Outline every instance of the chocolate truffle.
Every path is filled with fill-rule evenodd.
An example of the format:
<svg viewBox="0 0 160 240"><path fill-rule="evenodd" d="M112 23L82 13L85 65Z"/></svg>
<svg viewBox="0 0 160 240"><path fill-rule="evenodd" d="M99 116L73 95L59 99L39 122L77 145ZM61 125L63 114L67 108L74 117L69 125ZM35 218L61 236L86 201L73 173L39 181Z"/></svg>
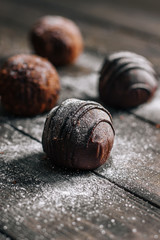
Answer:
<svg viewBox="0 0 160 240"><path fill-rule="evenodd" d="M50 60L53 64L57 66L69 64L75 61L75 60L79 55L82 51L83 47L83 42L81 34L77 25L72 21L66 18L58 16L46 16L41 18L36 22L31 31L31 41L33 45L34 49L37 54Z"/></svg>
<svg viewBox="0 0 160 240"><path fill-rule="evenodd" d="M30 116L34 115L39 114L45 111L48 111L54 107L57 101L59 93L60 88L59 79L58 75L54 67L46 59L33 55L22 54L11 57L4 64L0 71L0 89L1 101L4 106L6 110L16 115L25 116Z"/></svg>
<svg viewBox="0 0 160 240"><path fill-rule="evenodd" d="M101 99L106 105L114 107L124 108L128 108L135 107L151 99L155 92L157 88L157 76L153 68L151 63L144 57L131 52L127 52L119 52L109 55L105 60L102 68L100 72L99 87L99 94Z"/></svg>
<svg viewBox="0 0 160 240"><path fill-rule="evenodd" d="M84 101L76 99L69 99L64 101L60 106L53 108L47 117L45 124L42 138L42 142L44 151L50 159L54 165L62 167L77 169L87 170L94 169L104 164L109 156L111 150L113 145L114 137L114 129L112 123L112 119L110 113L103 107L99 104L95 102L89 101Z"/></svg>

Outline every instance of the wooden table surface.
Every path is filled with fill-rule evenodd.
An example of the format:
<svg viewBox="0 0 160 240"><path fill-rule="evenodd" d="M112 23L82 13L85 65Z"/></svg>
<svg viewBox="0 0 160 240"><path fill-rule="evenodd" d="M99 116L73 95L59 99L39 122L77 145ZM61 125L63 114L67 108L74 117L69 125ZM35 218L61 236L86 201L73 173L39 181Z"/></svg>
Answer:
<svg viewBox="0 0 160 240"><path fill-rule="evenodd" d="M0 239L5 240L67 240L90 240L94 239L107 240L111 239L122 240L160 239L160 87L152 101L130 111L118 111L114 109L109 109L112 113L116 134L114 146L108 162L97 170L86 172L72 172L50 167L45 161L45 155L42 150L41 137L46 114L40 115L33 118L18 118L10 115L0 106L0 235ZM98 100L97 83L99 70L105 55L114 51L125 50L133 51L146 57L154 64L156 70L160 75L160 1L151 1L139 0L131 1L123 0L107 1L83 0L79 1L69 0L0 0L0 65L9 56L19 53L31 53L32 49L28 38L28 34L32 25L38 17L45 15L53 14L65 16L74 20L80 28L84 37L85 47L84 51L75 64L58 69L61 80L61 91L59 103L68 98L72 97Z"/></svg>

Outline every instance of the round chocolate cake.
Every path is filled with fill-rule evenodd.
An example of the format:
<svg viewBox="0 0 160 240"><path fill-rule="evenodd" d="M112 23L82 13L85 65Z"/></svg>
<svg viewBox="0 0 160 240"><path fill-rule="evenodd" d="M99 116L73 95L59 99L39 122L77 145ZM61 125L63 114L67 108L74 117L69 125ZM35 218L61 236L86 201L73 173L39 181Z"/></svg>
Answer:
<svg viewBox="0 0 160 240"><path fill-rule="evenodd" d="M2 104L6 110L16 115L25 116L31 116L42 113L48 111L54 107L57 101L59 94L60 86L59 82L59 78L56 70L48 60L34 55L21 54L12 57L7 60L2 67L0 71L0 90L1 100Z"/></svg>
<svg viewBox="0 0 160 240"><path fill-rule="evenodd" d="M35 51L37 54L50 60L53 64L57 66L62 65L73 63L82 51L83 47L83 42L81 34L79 29L77 25L72 21L66 18L59 16L46 16L41 18L34 24L34 25L31 31L31 41Z"/></svg>
<svg viewBox="0 0 160 240"><path fill-rule="evenodd" d="M99 104L95 102L89 101L84 101L76 99L68 99L58 106L52 109L48 115L45 124L42 138L42 142L44 151L50 159L53 164L61 167L87 170L94 169L100 166L105 163L108 158L113 145L114 138L114 134L115 134L110 113L103 107Z"/></svg>
<svg viewBox="0 0 160 240"><path fill-rule="evenodd" d="M157 88L157 76L151 64L147 59L142 56L129 52L118 52L108 56L105 60L102 68L100 72L99 87L99 92L100 98L106 105L114 107L124 108L128 108L135 107L151 99L155 92Z"/></svg>

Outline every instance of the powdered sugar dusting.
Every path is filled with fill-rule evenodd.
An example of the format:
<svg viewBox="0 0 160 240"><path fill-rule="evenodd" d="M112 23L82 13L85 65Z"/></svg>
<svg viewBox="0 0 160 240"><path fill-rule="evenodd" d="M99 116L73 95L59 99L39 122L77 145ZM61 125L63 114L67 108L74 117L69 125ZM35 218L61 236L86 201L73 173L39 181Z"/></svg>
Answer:
<svg viewBox="0 0 160 240"><path fill-rule="evenodd" d="M45 160L40 144L17 132L7 125L3 125L3 138L2 151L7 151L6 155L2 153L1 159L0 180L2 209L2 213L0 221L4 230L16 235L19 240L23 238L28 239L56 239L63 234L69 238L71 231L73 236L77 236L82 240L85 236L85 231L89 232L91 239L98 238L105 240L108 236L114 238L115 234L126 240L129 236L138 239L145 239L146 234L151 240L155 236L159 236L157 224L159 217L159 210L152 207L135 198L113 184L90 173L79 173L65 172L50 167ZM114 119L114 123L117 129L117 137L115 145L116 147L112 154L112 161L109 166L103 169L109 175L122 182L124 178L127 183L127 176L131 176L131 171L129 168L130 157L135 157L135 163L138 152L136 152L135 137L139 138L139 134L136 130L140 123L136 121L132 116L127 120L133 134L123 135L126 128L125 115L121 124L121 128L117 128L121 121L117 118ZM151 143L150 146L148 139L143 151L146 151L147 147L152 148L156 146ZM151 135L152 132L146 123L145 130L149 129L147 135ZM131 155L127 156L127 152L129 148ZM139 130L142 136L144 129ZM155 135L152 140L156 139L158 135ZM139 142L143 143L144 137ZM136 172L135 176L141 177ZM122 166L118 170L118 164ZM117 233L117 229L121 229L121 231ZM143 166L139 163L138 168ZM11 151L8 145L12 146ZM146 154L151 154L148 150ZM146 159L142 159L144 164ZM121 152L122 159L119 157ZM153 232L150 230L152 225ZM125 169L130 170L128 173ZM144 234L143 228L146 229Z"/></svg>
<svg viewBox="0 0 160 240"><path fill-rule="evenodd" d="M160 134L159 129L152 127L148 124L140 121L129 115L123 113L123 120L118 119L113 117L115 129L116 129L116 137L114 146L111 155L110 159L106 166L98 170L100 172L108 178L114 181L120 185L131 189L137 193L140 191L140 194L151 200L155 202L159 202L160 169L159 160L159 146ZM156 196L152 199L153 195Z"/></svg>
<svg viewBox="0 0 160 240"><path fill-rule="evenodd" d="M150 120L156 124L160 124L160 90L158 90L155 94L155 95L151 101L147 103L144 104L138 108L134 110L133 109L133 113L134 113L139 116L144 117L146 119Z"/></svg>
<svg viewBox="0 0 160 240"><path fill-rule="evenodd" d="M42 236L36 239L43 239L52 237L53 239L60 235L71 231L73 235L80 235L83 239L83 233L88 229L91 237L95 236L101 239L105 238L110 235L114 236L116 228L119 228L124 231L119 232L119 237L131 236L137 233L141 235L142 229L150 223L150 216L147 221L142 222L141 219L154 214L153 210L148 208L147 212L145 206L139 211L135 212L135 208L139 205L134 199L130 200L129 196L122 189L121 191L105 180L97 177L91 174L77 175L73 175L69 173L59 173L53 170L52 174L48 172L48 176L45 178L45 168L42 173L36 178L40 181L32 182L31 190L28 185L21 186L8 184L8 188L10 192L10 197L2 208L3 215L1 221L3 221L5 228L11 229L10 217L15 224L14 229L19 229L18 233L24 231L26 227L37 232L37 236ZM154 234L158 235L157 227L153 223L157 221L158 216L154 215L152 219ZM126 227L128 230L128 234L124 234ZM147 234L152 238L152 233ZM27 238L28 231L25 233ZM138 229L136 231L132 229ZM146 232L148 231L146 227Z"/></svg>

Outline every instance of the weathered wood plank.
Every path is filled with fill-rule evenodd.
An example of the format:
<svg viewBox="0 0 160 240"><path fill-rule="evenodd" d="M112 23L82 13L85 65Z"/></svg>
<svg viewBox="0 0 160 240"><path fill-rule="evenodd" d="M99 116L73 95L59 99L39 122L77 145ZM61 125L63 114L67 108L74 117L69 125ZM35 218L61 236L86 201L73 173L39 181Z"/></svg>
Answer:
<svg viewBox="0 0 160 240"><path fill-rule="evenodd" d="M112 153L111 157L108 163L101 168L96 171L100 173L108 179L114 182L120 186L124 187L137 194L143 197L160 206L160 170L159 159L160 153L159 149L160 135L160 130L155 127L151 127L149 124L134 118L133 116L123 113L118 116L113 116L114 124L116 131L116 139Z"/></svg>
<svg viewBox="0 0 160 240"><path fill-rule="evenodd" d="M91 71L98 70L100 66L102 59L98 58L93 61L93 55L85 54L80 57L80 58L76 65L62 69L60 72L62 80L62 89L61 96L59 102L60 102L68 97L76 97L85 98L85 96L92 97L96 97L97 93L96 92L96 82L98 78L95 74L91 74ZM25 126L21 126L21 124L25 119L19 119L21 120L15 119L12 123L14 122L16 127L27 132L33 136L38 138L40 140L41 138L42 126L44 122L45 118L44 116L33 119L33 126L35 121L35 126L34 129L30 123L30 119L25 120ZM153 103L149 104L145 104L145 106L139 108L134 112L138 115L150 120L153 120L153 115L154 117L155 123L159 123L159 115L157 115L157 107L159 105L154 103L159 101L159 96L153 100ZM104 34L102 41L100 43L96 38L95 44L103 45L107 34ZM25 42L25 45L22 44L22 49L28 49L27 42L24 35L23 38L24 38L22 42ZM133 48L135 48L135 45L139 46L135 40L129 42L134 43ZM17 36L16 34L17 43L17 47L19 44L20 33L17 40ZM90 27L85 27L86 35ZM95 35L97 35L97 31L106 32L98 28ZM110 43L114 39L110 35ZM146 111L146 108L152 109L152 111ZM117 42L113 44L113 48L115 47ZM92 89L88 95L88 89ZM93 30L92 33L90 36L93 37ZM91 82L94 85L91 88ZM8 34L7 39L10 39ZM89 83L87 88L86 83ZM115 38L116 42L118 38ZM114 37L116 36L114 32ZM119 49L120 42L118 46ZM143 45L141 43L140 47ZM9 49L8 54L11 49ZM81 75L83 71L83 76ZM76 85L74 84L76 80ZM85 80L88 79L88 81ZM158 58L159 60L159 55ZM127 42L127 38L126 39Z"/></svg>
<svg viewBox="0 0 160 240"><path fill-rule="evenodd" d="M78 21L77 17L72 19L77 20L83 33L85 41L85 46L91 48L95 49L103 53L121 50L127 50L134 51L145 56L155 65L158 72L159 72L159 61L160 51L159 44L151 41L147 41L139 38L139 36L133 36L129 34L119 31L114 30L107 26L105 28L96 24L90 24L83 20L83 18ZM30 6L17 5L14 1L8 2L4 1L2 5L3 8L4 20L9 16L10 18L9 24L12 24L12 28L7 25L6 22L1 20L1 56L6 56L23 51L28 53L30 50L30 46L28 40L28 33L34 21L41 15L46 14L45 10L37 8L35 9ZM58 11L55 8L48 11L52 11L51 14L54 14L54 11ZM28 11L32 13L28 20ZM16 8L19 14L15 15ZM71 17L72 12L66 16ZM19 27L19 22L23 26ZM17 49L19 45L19 50Z"/></svg>
<svg viewBox="0 0 160 240"><path fill-rule="evenodd" d="M10 38L8 38L12 44L7 44L8 39L5 46L5 41L3 41L2 55L3 53L3 49L9 47L8 51L10 55L16 49L18 53L18 48L17 44L13 49L12 43L16 44L16 42L20 42L20 48L22 44L22 46L26 47L22 50L27 51L29 46L27 39L28 33L32 25L38 17L47 14L60 14L65 16L71 18L77 22L81 29L84 36L85 42L85 47L93 48L104 53L109 52L120 50L127 50L134 51L138 53L143 55L151 60L156 67L159 73L159 59L160 53L159 42L149 41L148 42L148 38L140 39L139 34L133 35L130 33L124 32L119 29L114 29L111 25L107 24L105 26L97 24L95 20L90 22L85 19L82 14L77 15L73 10L69 8L67 12L67 8L60 6L56 1L56 5L53 1L54 7L50 6L46 1L45 5L41 3L37 4L33 0L30 4L23 2L23 4L19 4L19 1L10 1L1 0L3 4L1 4L1 24L6 27L12 25L12 34ZM3 26L2 36L6 36L4 27ZM128 22L132 22L134 18L130 18ZM28 12L30 12L30 17L28 20ZM124 10L120 13L124 16ZM121 22L121 21L117 16L117 21ZM147 25L145 21L145 25L149 29ZM70 7L69 3L66 4ZM19 14L15 14L16 11ZM16 41L16 35L18 36ZM72 3L72 8L74 5ZM4 55L6 52L4 50ZM87 12L90 14L90 11ZM118 11L120 12L120 8Z"/></svg>
<svg viewBox="0 0 160 240"><path fill-rule="evenodd" d="M56 12L61 12L64 14L71 14L76 18L83 17L85 21L94 23L94 22L98 23L102 25L108 24L115 28L119 28L122 30L128 31L134 33L135 30L139 35L140 33L144 34L144 37L150 35L154 37L159 39L160 35L158 30L159 28L160 19L159 14L154 11L153 13L144 11L144 8L139 11L139 8L131 8L129 4L128 5L124 4L114 3L110 1L100 1L98 2L93 0L91 9L91 1L83 1L76 3L72 0L68 0L67 2L63 1L60 2L56 0L46 0L45 3L41 0L32 2L34 1L28 0L27 2L23 1L24 2L17 0L13 1L15 2L18 8L15 12L20 12L19 10L22 5L27 8L29 5L32 14L32 11L42 10L49 13L52 11ZM11 4L11 1L6 1L7 5ZM10 8L8 11L12 10Z"/></svg>
<svg viewBox="0 0 160 240"><path fill-rule="evenodd" d="M149 11L150 12L154 13L155 12L159 13L160 3L159 1L155 0L148 1L142 0L126 1L128 0L121 0L121 6L123 5L131 8L141 10L146 12L146 15ZM114 3L117 5L120 5L119 0L115 0ZM107 2L111 2L111 3L114 1L110 0L107 0ZM101 0L102 2L106 2L105 0Z"/></svg>
<svg viewBox="0 0 160 240"><path fill-rule="evenodd" d="M122 187L124 187L136 194L160 206L160 191L159 187L160 183L160 177L159 158L160 154L159 150L160 132L158 128L150 126L149 124L139 120L132 116L123 112L121 113L114 113L113 117L116 133L116 139L109 163L96 171ZM18 120L11 123L21 130L26 131L27 133L41 141L41 137L43 129L43 125L45 120L45 116L41 118L36 118L31 122L29 119L25 121Z"/></svg>
<svg viewBox="0 0 160 240"><path fill-rule="evenodd" d="M100 20L101 21L101 25L110 24L113 28L116 27L120 29L125 31L129 31L130 33L134 34L134 30L139 36L142 32L142 36L152 36L159 39L160 35L157 31L159 29L160 19L159 14L151 13L141 10L128 7L126 5L116 4L110 1L111 2L105 1L98 1L100 2L94 1L92 4L92 8L91 6L91 2L89 1L82 1L76 4L75 5L73 0L71 0L66 3L62 3L61 5L65 6L67 10L69 4L69 8L71 11L71 9L76 11L84 15L85 16L86 15L91 17L96 20L97 24ZM51 0L47 0L50 1L51 3Z"/></svg>
<svg viewBox="0 0 160 240"><path fill-rule="evenodd" d="M142 121L138 120L134 117L124 112L120 113L113 111L115 124L115 128L117 133L117 141L114 147L114 150L112 154L112 160L109 165L105 166L102 172L107 178L135 193L143 197L156 204L160 205L160 200L159 181L160 177L159 158L159 139L160 134L159 130ZM87 72L87 64L83 71L83 65L79 65L65 68L60 70L62 90L59 103L69 97L77 97L85 99L97 98L97 81L98 77L95 73L91 74L89 68ZM40 141L41 139L42 133L46 115L42 115L34 118L11 118L7 121L18 129L25 132ZM88 62L92 63L91 55L81 56L81 59L89 59ZM99 63L99 58L94 57L93 66ZM149 116L153 118L153 108ZM121 115L125 116L122 122ZM157 111L155 111L155 116L157 116ZM83 60L80 61L84 63Z"/></svg>
<svg viewBox="0 0 160 240"><path fill-rule="evenodd" d="M23 156L23 157L28 156L30 150L32 152L32 155L37 153L37 148L42 150L42 146L41 148L38 148L40 144L37 142L32 140L32 144L30 145L31 149L29 149L28 145L26 143L26 136L21 134L17 131L16 131L10 126L6 123L1 123L0 126L0 159L6 162L11 158L15 159L15 160L21 157L21 153Z"/></svg>
<svg viewBox="0 0 160 240"><path fill-rule="evenodd" d="M28 240L35 239L100 239L148 239L157 239L160 235L159 228L160 220L160 210L124 191L108 181L100 178L91 173L76 173L61 171L58 169L52 168L42 159L43 155L40 144L22 135L6 124L3 124L0 129L0 138L2 149L0 164L1 197L0 201L1 209L0 227L10 236L14 239L20 240L24 239Z"/></svg>
<svg viewBox="0 0 160 240"><path fill-rule="evenodd" d="M1 185L3 194L0 201L2 208L2 214L0 225L3 230L14 239L98 239L158 239L160 235L159 223L160 215L159 208L156 208L140 199L143 198L158 205L160 201L159 187L160 183L159 154L158 143L160 139L160 131L124 112L120 113L113 113L117 135L115 145L109 161L106 165L94 172L107 178L103 179L91 173L79 173L75 174L54 169L45 163L40 141L44 123L45 115L38 116L34 118L22 119L12 117L1 111L0 139L1 147L0 159ZM157 27L159 17L150 21L149 25L155 24L151 32L145 29L140 37L137 33L142 30L141 26L130 26L125 26L123 21L130 16L125 16L120 23L113 22L111 14L116 13L117 9L112 9L113 6L111 2L109 18L99 19L99 13L96 17L89 15L90 11L86 14L81 7L80 12L72 11L74 4L70 7L68 3L57 3L57 1L38 1L28 1L22 5L22 1L7 1L1 0L1 21L0 25L1 33L0 45L1 57L5 57L20 52L31 52L27 37L28 32L35 19L44 14L60 14L70 17L77 21L81 28L85 39L85 46L89 49L93 49L93 53L85 52L74 65L58 70L61 76L62 89L59 103L69 97L90 98L97 98L97 81L98 77L96 73L99 69L104 55L95 56L95 51L104 53L123 49L137 52L149 58L154 64L159 72L160 49L156 41L158 36L154 32ZM152 102L137 109L134 113L146 119L153 120L158 124L157 107L159 96L157 92L157 96ZM13 130L8 124L1 123L6 121L37 139L37 141ZM154 35L155 39L148 42L144 38L145 34ZM126 192L123 188L140 196L140 198ZM118 9L118 22L123 12ZM142 15L142 20L146 20L146 15ZM116 183L120 188L109 182L110 181ZM134 33L130 35L132 28ZM51 5L55 7L48 9ZM89 23L85 23L88 18Z"/></svg>

